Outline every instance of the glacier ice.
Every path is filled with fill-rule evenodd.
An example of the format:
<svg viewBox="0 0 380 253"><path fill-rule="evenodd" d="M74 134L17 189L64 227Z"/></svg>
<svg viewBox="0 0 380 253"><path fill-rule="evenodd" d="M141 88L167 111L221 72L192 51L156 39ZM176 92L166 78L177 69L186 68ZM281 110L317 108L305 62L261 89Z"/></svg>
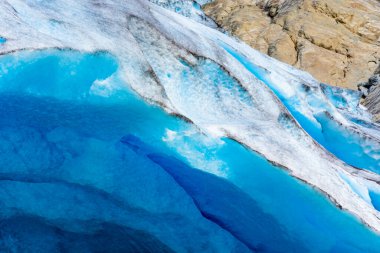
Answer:
<svg viewBox="0 0 380 253"><path fill-rule="evenodd" d="M20 247L19 251L28 250L44 252L51 247L55 250L62 248L76 253L75 246L82 252L93 252L97 237L115 239L115 245L102 246L106 252L114 248L128 252L139 251L209 251L228 252L234 249L244 251L245 246L222 229L202 217L195 205L175 181L152 162L120 144L119 139L125 132L143 136L148 141L157 141L165 130L164 126L175 124L178 120L167 116L157 108L147 106L127 90L107 99L91 92L91 87L85 83L78 85L83 76L102 79L114 73L115 60L104 54L82 54L69 51L48 51L44 52L24 52L15 58L29 66L25 72L22 65L12 66L13 70L4 75L19 81L17 90L2 90L1 95L1 164L0 211L2 223L9 229L1 230L3 250ZM43 245L37 244L27 245L24 236L19 235L20 228L29 223L40 229L34 240L39 241L38 237L55 239ZM47 72L58 71L55 76L60 82L50 82L52 89L47 93L43 84L44 79L32 79L42 66ZM129 239L131 245L123 245L114 233L118 233ZM84 240L76 239L78 245L71 245L69 238L77 235ZM70 94L59 92L62 87L68 87ZM189 236L199 242L191 245ZM95 73L94 69L98 68L105 72ZM52 64L51 59L55 59L56 64ZM52 197L43 197L46 193ZM12 244L7 238L13 239ZM143 188L138 186L146 184Z"/></svg>
<svg viewBox="0 0 380 253"><path fill-rule="evenodd" d="M275 234L279 226L278 240L293 249L295 242L311 252L376 252L380 238L354 219L353 215L375 231L380 231L379 211L376 192L380 192L378 169L379 127L369 122L367 113L357 106L355 95L322 85L309 75L261 54L242 43L216 30L143 0L67 1L9 0L0 4L2 23L0 34L9 40L0 46L1 139L2 199L1 218L5 227L0 245L16 247L17 227L28 225L38 228L39 234L52 238L50 246L36 243L35 247L54 247L56 242L70 248L65 242L76 236L86 241L87 252L96 247L96 235L107 237L116 231L131 238L134 244L124 247L140 247L142 237L149 238L145 250L150 252L156 247L165 251L229 251L261 250L275 245L268 245L266 236L250 239L252 230L230 220L229 214L216 212L218 205L226 206L228 201L216 198L212 208L204 204L210 196L219 196L216 189L231 189L225 196L233 196L226 212L234 209L233 200L252 199L243 202L259 210ZM328 143L338 142L345 146L348 140L349 152L368 155L363 163L348 165L354 162L332 150ZM216 193L209 195L183 176L192 175L203 184L210 183ZM42 199L41 206L34 206L47 191L53 195L59 191L54 209L48 209L50 198ZM323 197L318 191L350 214L340 211ZM242 212L241 219L254 219ZM247 220L247 224L261 225L253 220ZM111 238L117 247L119 238ZM305 186L293 177L310 184ZM14 211L22 216L18 221ZM25 240L25 233L17 239Z"/></svg>
<svg viewBox="0 0 380 253"><path fill-rule="evenodd" d="M299 123L316 141L342 160L355 167L371 170L378 173L380 172L380 151L379 138L375 135L371 135L361 129L361 125L355 124L355 116L365 122L371 122L368 114L359 107L360 96L358 92L345 90L331 87L327 85L315 86L310 86L301 81L293 80L289 83L297 89L287 89L287 80L276 73L271 73L250 62L247 58L225 45L221 45L228 51L259 79L261 80L271 88ZM344 117L341 115L353 115L353 117ZM338 112L339 108L342 113ZM350 124L350 120L354 121ZM336 115L337 118L332 118Z"/></svg>
<svg viewBox="0 0 380 253"><path fill-rule="evenodd" d="M198 22L213 28L217 28L217 26L213 20L205 15L201 9L201 5L205 4L207 2L202 2L191 0L148 0L151 2L163 7L167 9L175 12L192 19Z"/></svg>
<svg viewBox="0 0 380 253"><path fill-rule="evenodd" d="M0 249L19 251L26 250L55 252L60 249L72 252L92 252L96 249L111 252L185 252L189 251L214 252L284 252L324 252L345 250L343 252L375 252L380 245L380 238L351 216L335 207L324 196L272 164L260 155L253 153L236 142L225 138L219 139L206 134L186 121L169 115L157 107L146 103L123 84L116 59L103 51L91 54L65 50L23 51L0 57L1 78L17 85L12 88L2 82L0 94L0 218L2 226L0 233ZM92 92L99 83L105 83L114 91L105 97L103 92ZM54 79L47 80L39 68L54 74ZM213 170L225 167L222 171Z"/></svg>

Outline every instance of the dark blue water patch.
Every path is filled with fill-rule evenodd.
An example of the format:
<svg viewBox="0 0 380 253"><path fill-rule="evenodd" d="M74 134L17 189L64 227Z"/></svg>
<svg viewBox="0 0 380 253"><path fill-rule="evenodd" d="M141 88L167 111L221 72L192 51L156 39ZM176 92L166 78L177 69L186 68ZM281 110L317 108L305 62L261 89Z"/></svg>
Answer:
<svg viewBox="0 0 380 253"><path fill-rule="evenodd" d="M7 41L4 37L0 37L0 45L5 43Z"/></svg>
<svg viewBox="0 0 380 253"><path fill-rule="evenodd" d="M255 252L305 252L306 250L300 241L290 241L286 231L277 222L274 218L264 212L256 202L248 195L232 184L213 175L202 172L191 168L179 160L162 155L156 154L152 154L148 156L172 175L176 180L188 193L194 200L203 215L228 231Z"/></svg>
<svg viewBox="0 0 380 253"><path fill-rule="evenodd" d="M268 74L266 70L252 63L244 56L225 44L221 43L222 47L235 58L254 75L259 80L268 86L272 90L298 122L307 133L320 144L337 157L347 163L355 167L369 170L380 174L380 162L377 158L380 154L380 150L375 148L368 153L366 140L361 136L352 131L349 131L335 122L331 117L327 118L323 117L319 114L314 115L314 121L302 114L302 109L295 97L289 98L284 97L268 77ZM343 89L335 89L322 85L326 95L337 108L350 106L353 107L352 103L358 99L357 94L353 92L350 94L354 101L349 101L342 96ZM305 92L310 92L309 87L305 86ZM324 101L319 101L321 109L322 109Z"/></svg>
<svg viewBox="0 0 380 253"><path fill-rule="evenodd" d="M6 250L2 252L25 252L25 247L27 244L27 252L121 252L173 252L172 250L153 236L145 232L123 227L117 224L107 223L100 223L96 231L84 233L80 233L64 230L64 228L59 228L46 221L42 218L29 216L18 216L1 221L0 242L0 249Z"/></svg>
<svg viewBox="0 0 380 253"><path fill-rule="evenodd" d="M226 180L205 172L192 168L185 163L173 157L163 154L154 153L153 149L144 143L138 138L132 135L122 137L121 142L125 144L137 152L144 154L167 171L185 190L194 200L203 215L228 231L255 252L282 252L286 250L289 252L304 252L306 250L298 240L294 241L290 240L286 230L271 216L265 213L255 201L248 195L240 189Z"/></svg>
<svg viewBox="0 0 380 253"><path fill-rule="evenodd" d="M200 224L193 226L180 215L176 216L175 213L158 213L154 215L143 209L137 209L125 208L123 203L116 202L84 187L78 187L53 182L39 183L22 182L1 180L0 185L1 211L0 248L0 252L12 252L8 249L20 249L14 252L61 252L61 246L69 247L69 252L98 252L89 249L97 246L100 241L105 243L99 248L104 250L99 252L113 252L119 248L126 250L121 252L145 252L145 250L164 252L169 251L162 241L162 235L169 232L169 238L177 239L182 244L184 249L197 249L188 244L183 238L178 238L178 234L196 240L192 245L202 244L202 235L196 230L186 231L189 226L195 228ZM29 223L23 222L25 218L40 221L31 228ZM182 224L182 228L173 227L173 224ZM150 228L152 224L157 227L153 230L154 236ZM160 240L155 236L160 229ZM9 223L17 225L9 228ZM46 223L51 228L46 231ZM78 240L70 240L75 236Z"/></svg>
<svg viewBox="0 0 380 253"><path fill-rule="evenodd" d="M119 242L118 236L111 238L113 233L101 231L127 230L121 233L127 240L133 233L137 246L142 248L140 239L141 231L147 238L147 244L171 248L174 241L184 249L195 252L213 251L220 252L229 246L237 252L247 250L242 240L254 250L274 249L277 245L271 245L275 241L291 253L296 243L307 252L376 252L380 246L379 238L350 215L339 210L323 196L239 144L226 139L221 147L210 147L199 138L186 137L179 145L188 146L190 152L202 152L206 156L197 158L201 165L215 160L225 163L228 168L228 177L224 179L196 170L176 149L163 140L167 128L180 134L190 129L190 124L166 114L160 109L147 104L129 91L123 91L117 96L93 99L94 95L86 91L91 86L87 80L79 90L89 94L87 99L83 99L69 83L72 92L60 94L60 88L44 93L39 92L38 84L30 83L27 75L31 73L17 70L23 66L17 61L7 74L14 75L13 70L17 71L20 90L5 90L0 93L0 204L0 223L9 224L20 219L19 227L2 234L2 238L8 238L28 224L22 221L26 217L39 217L34 226L43 230L46 224L63 233L70 232L83 241L80 245L93 245L93 235L97 234L111 241ZM64 52L52 52L55 57L63 57L57 67L64 70L54 72L59 80L59 73L67 73L65 66L71 66L71 60L82 66L77 60L87 57ZM36 233L35 240L62 240L55 234ZM100 78L108 78L117 68L117 63L111 62L112 68L105 73L100 71ZM109 54L104 62L98 58L88 64L108 64ZM28 251L28 241L16 245ZM20 61L27 61L29 65L35 59L20 57ZM66 86L65 82L55 81L54 85ZM261 230L260 234L245 223ZM90 80L99 79L94 74ZM109 66L98 67L109 70ZM118 249L110 246L110 251ZM257 236L250 241L252 234ZM157 155L148 157L149 153Z"/></svg>

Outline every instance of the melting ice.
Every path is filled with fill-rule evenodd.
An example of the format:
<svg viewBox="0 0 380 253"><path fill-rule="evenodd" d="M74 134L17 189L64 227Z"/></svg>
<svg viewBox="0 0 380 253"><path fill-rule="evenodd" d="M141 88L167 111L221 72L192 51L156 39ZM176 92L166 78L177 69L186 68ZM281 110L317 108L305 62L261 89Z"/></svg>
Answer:
<svg viewBox="0 0 380 253"><path fill-rule="evenodd" d="M245 45L211 28L142 0L125 1L109 0L100 5L90 1L23 1L11 0L0 6L4 24L0 28L0 35L11 39L0 45L0 72L0 251L71 252L377 252L380 246L379 197L379 128L357 104L357 94L320 84L307 74L262 55ZM186 1L183 14L190 13L202 14L193 1ZM179 7L177 0L166 8ZM199 16L187 15L196 21Z"/></svg>
<svg viewBox="0 0 380 253"><path fill-rule="evenodd" d="M281 169L274 166L259 155L251 152L237 143L227 139L213 140L182 120L168 115L159 108L145 103L124 86L118 76L118 65L113 57L105 53L87 54L70 51L47 50L38 52L27 51L1 57L0 108L0 141L1 145L0 174L1 207L0 216L2 223L0 246L5 251L45 251L54 252L60 249L73 252L114 251L137 252L201 251L305 252L375 252L380 245L380 238L351 216L341 211L315 190L293 178ZM104 98L104 89L112 89L113 93ZM199 152L205 155L194 157Z"/></svg>

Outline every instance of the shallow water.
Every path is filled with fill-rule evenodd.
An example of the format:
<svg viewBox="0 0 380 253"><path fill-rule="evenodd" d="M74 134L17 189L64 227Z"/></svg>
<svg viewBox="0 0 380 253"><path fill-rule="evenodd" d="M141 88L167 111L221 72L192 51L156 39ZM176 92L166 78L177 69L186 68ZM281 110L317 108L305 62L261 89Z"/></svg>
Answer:
<svg viewBox="0 0 380 253"><path fill-rule="evenodd" d="M347 213L340 211L318 192L293 178L258 155L227 139L217 140L199 133L197 129L180 119L168 115L159 108L146 103L132 93L117 75L118 64L113 57L105 53L85 54L69 51L48 50L37 52L23 52L0 57L0 251L71 252L92 252L96 249L105 252L166 252L170 251L217 252L243 251L269 252L378 252L380 238Z"/></svg>

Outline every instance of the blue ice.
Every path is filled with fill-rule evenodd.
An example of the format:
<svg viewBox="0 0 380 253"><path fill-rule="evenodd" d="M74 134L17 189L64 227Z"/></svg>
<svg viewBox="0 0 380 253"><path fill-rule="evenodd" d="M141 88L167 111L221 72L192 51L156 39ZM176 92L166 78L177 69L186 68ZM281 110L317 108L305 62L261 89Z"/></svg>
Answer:
<svg viewBox="0 0 380 253"><path fill-rule="evenodd" d="M7 40L5 38L1 37L0 38L0 44L4 44Z"/></svg>
<svg viewBox="0 0 380 253"><path fill-rule="evenodd" d="M247 58L225 44L221 43L224 49L234 57L252 73L272 90L304 129L319 143L340 159L353 166L360 168L370 170L380 174L380 160L376 157L380 157L380 150L375 148L367 147L365 137L360 135L355 132L349 131L332 119L328 112L315 114L314 121L302 114L302 109L297 97L287 98L280 92L268 77L268 73L263 69L250 62ZM337 108L342 108L347 107L352 109L355 106L352 104L358 101L357 94L351 94L352 100L348 101L342 96L339 96L331 90L327 90L329 86L323 85L329 98ZM313 97L307 102L312 106L323 107L326 102L319 98Z"/></svg>
<svg viewBox="0 0 380 253"><path fill-rule="evenodd" d="M371 200L372 204L376 209L376 210L380 211L380 193L373 191L369 191L369 193Z"/></svg>
<svg viewBox="0 0 380 253"><path fill-rule="evenodd" d="M193 4L193 6L196 10L201 11L201 7L200 4L194 1Z"/></svg>
<svg viewBox="0 0 380 253"><path fill-rule="evenodd" d="M173 147L163 140L167 128L180 134L194 128L190 124L168 115L159 108L146 103L128 90L119 90L107 97L91 92L93 84L100 80L110 80L118 88L118 62L107 53L86 54L70 51L45 50L33 52L27 51L0 57L1 68L0 91L0 252L10 252L186 252L379 252L380 238L350 215L340 210L312 188L298 181L257 154L228 139L223 140L224 144L216 147L202 141L203 134L198 133L195 138L187 137L181 145L187 145L190 152L202 152L206 156L198 157L200 164L207 165L210 160L223 162L228 168L229 176L223 178L197 169Z"/></svg>

